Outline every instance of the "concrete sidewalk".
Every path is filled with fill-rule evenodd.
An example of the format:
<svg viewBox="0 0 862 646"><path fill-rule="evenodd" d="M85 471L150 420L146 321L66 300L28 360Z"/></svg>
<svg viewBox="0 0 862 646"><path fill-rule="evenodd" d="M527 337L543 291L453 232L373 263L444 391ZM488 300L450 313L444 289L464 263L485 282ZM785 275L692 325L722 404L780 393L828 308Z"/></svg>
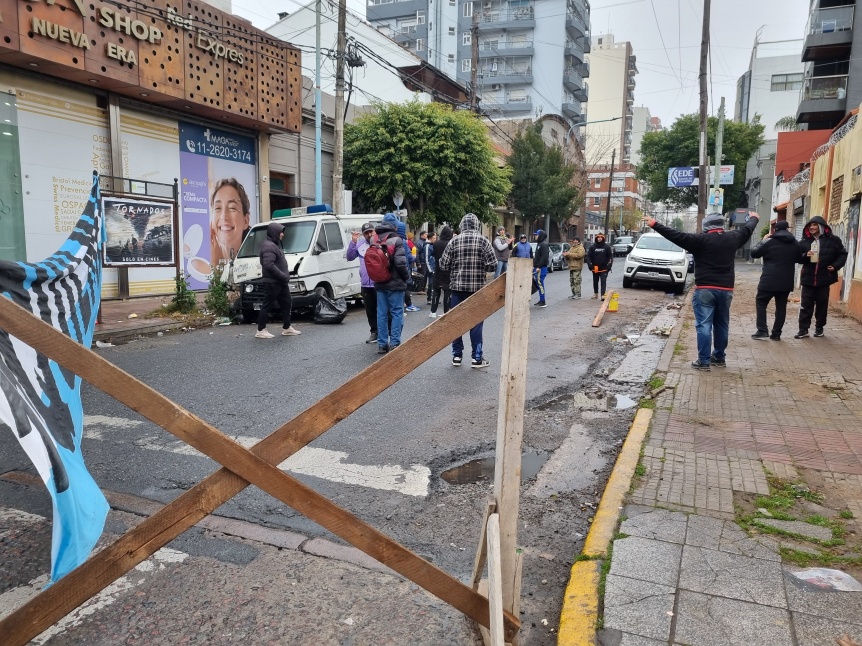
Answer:
<svg viewBox="0 0 862 646"><path fill-rule="evenodd" d="M169 317L161 317L147 318L148 314L158 309L171 301L172 295L156 297L145 297L125 299L102 299L100 321L96 325L94 336L94 341L109 342L116 341L145 334L152 334L181 328L185 324ZM197 296L200 303L203 299L205 294L201 293Z"/></svg>
<svg viewBox="0 0 862 646"><path fill-rule="evenodd" d="M739 263L726 367L701 373L689 365L698 356L689 296L658 367L668 389L657 397L652 422L636 469L637 456L619 460L617 467L635 472L621 515L620 529L611 547L575 565L604 579L604 596L598 600L598 635L576 635L562 623L560 644L589 643L632 645L834 645L843 634L862 644L862 474L862 325L831 312L824 338L794 340L799 303L791 303L781 342L754 340L754 297L761 266ZM851 578L841 581L820 577L808 582L803 571L818 567L844 570ZM573 594L569 602L590 608Z"/></svg>

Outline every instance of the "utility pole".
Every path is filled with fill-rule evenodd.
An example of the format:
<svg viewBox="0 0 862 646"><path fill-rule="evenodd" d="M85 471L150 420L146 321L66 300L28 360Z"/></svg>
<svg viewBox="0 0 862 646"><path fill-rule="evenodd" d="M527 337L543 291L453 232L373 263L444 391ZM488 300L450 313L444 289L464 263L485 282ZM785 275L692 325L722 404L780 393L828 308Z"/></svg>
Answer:
<svg viewBox="0 0 862 646"><path fill-rule="evenodd" d="M476 9L476 3L472 3L471 48L471 109L473 113L478 113L478 96L477 92L478 86L478 65L479 61L478 22L478 13Z"/></svg>
<svg viewBox="0 0 862 646"><path fill-rule="evenodd" d="M346 39L346 0L339 0L337 24L338 31L337 36L335 98L334 150L333 171L333 210L335 214L345 214L343 182L343 145L344 123L344 78Z"/></svg>
<svg viewBox="0 0 862 646"><path fill-rule="evenodd" d="M725 97L721 98L719 113L719 120L715 143L715 175L713 189L720 190L720 176L723 141L723 134L725 115ZM713 212L722 213L722 206L715 204Z"/></svg>
<svg viewBox="0 0 862 646"><path fill-rule="evenodd" d="M708 181L707 174L707 134L708 112L707 67L710 38L710 22L711 0L704 0L704 6L699 78L700 92L700 132L698 196L697 231L700 231L707 204Z"/></svg>
<svg viewBox="0 0 862 646"><path fill-rule="evenodd" d="M610 211L611 195L613 182L615 158L616 149L614 149L612 153L612 157L610 169L609 183L604 226L604 233L606 242L608 238L609 224Z"/></svg>
<svg viewBox="0 0 862 646"><path fill-rule="evenodd" d="M322 154L321 131L322 123L321 70L321 18L322 4L321 0L317 0L316 5L316 24L315 81L315 203L318 204L322 203Z"/></svg>

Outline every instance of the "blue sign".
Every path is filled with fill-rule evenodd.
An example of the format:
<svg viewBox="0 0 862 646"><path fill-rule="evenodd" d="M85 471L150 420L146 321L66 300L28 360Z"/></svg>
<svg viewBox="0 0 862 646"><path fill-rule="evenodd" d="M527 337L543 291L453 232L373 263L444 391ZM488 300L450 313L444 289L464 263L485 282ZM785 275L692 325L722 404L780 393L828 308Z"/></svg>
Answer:
<svg viewBox="0 0 862 646"><path fill-rule="evenodd" d="M180 122L180 133L181 149L189 153L249 164L255 164L255 139L184 122Z"/></svg>
<svg viewBox="0 0 862 646"><path fill-rule="evenodd" d="M668 178L668 188L674 187L677 188L696 185L699 173L699 169L695 167L675 167L669 169Z"/></svg>

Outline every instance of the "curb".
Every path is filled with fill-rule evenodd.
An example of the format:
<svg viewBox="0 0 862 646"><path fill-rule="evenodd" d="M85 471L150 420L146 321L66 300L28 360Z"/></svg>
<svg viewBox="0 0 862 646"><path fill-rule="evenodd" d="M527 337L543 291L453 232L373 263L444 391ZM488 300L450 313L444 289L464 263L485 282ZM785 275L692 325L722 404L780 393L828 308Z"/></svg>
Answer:
<svg viewBox="0 0 862 646"><path fill-rule="evenodd" d="M683 325L691 311L690 307L684 302L678 313L678 324L673 327L658 361L656 368L656 372L668 373L676 344L681 334Z"/></svg>
<svg viewBox="0 0 862 646"><path fill-rule="evenodd" d="M564 596L557 641L558 646L587 646L595 644L596 624L598 609L599 560L605 558L621 513L623 502L631 484L640 455L640 451L652 418L652 409L640 408L636 414L607 484L582 550L581 557L587 557L577 561L573 564Z"/></svg>

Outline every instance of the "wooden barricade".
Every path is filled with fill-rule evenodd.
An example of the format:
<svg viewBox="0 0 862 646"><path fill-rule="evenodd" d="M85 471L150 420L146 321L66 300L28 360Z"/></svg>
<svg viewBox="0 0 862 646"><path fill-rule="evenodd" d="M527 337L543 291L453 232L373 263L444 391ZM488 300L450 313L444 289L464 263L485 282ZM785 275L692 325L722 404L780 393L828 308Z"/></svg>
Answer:
<svg viewBox="0 0 862 646"><path fill-rule="evenodd" d="M397 348L273 432L250 449L246 449L204 421L62 333L8 299L0 297L0 327L224 466L0 621L0 633L8 646L26 643L253 483L257 486L428 591L483 626L491 627L488 599L277 468L280 463L379 394L504 305L504 289L509 311L525 310L526 327L513 332L508 329L514 320L507 311L501 379L501 395L505 386L508 414L517 413L518 388L527 367L512 364L526 359L526 334L529 322L529 261L518 259L509 265L510 286L505 273ZM508 642L515 640L520 623L517 616L520 574L508 570L512 555L501 554L502 616L496 617ZM507 486L519 491L520 461L516 470L506 469L506 477L516 479ZM520 460L520 439L516 448L498 445L498 455L517 451ZM502 551L511 549L511 537L499 540ZM516 527L517 500L513 517L504 524ZM523 426L523 397L521 393L519 424ZM524 348L509 352L507 342ZM507 372L513 368L523 376L512 376Z"/></svg>

